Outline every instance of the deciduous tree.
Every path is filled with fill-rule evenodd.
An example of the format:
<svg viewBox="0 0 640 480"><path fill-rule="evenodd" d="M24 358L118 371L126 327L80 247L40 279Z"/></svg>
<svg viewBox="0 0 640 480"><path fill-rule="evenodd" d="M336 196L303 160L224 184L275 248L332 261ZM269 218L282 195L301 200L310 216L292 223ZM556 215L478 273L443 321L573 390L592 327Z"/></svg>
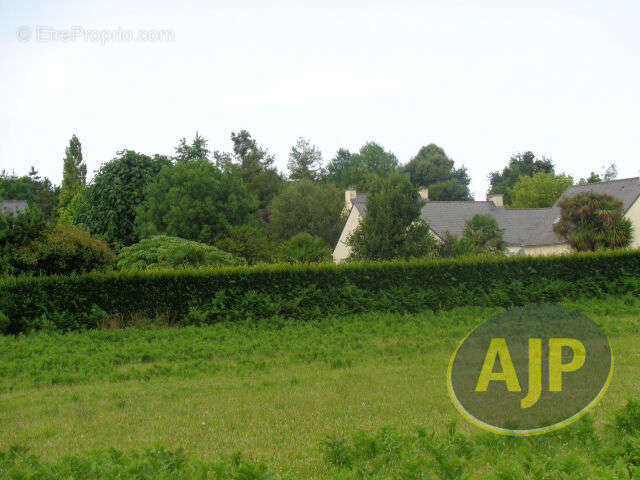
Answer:
<svg viewBox="0 0 640 480"><path fill-rule="evenodd" d="M508 165L501 172L497 171L491 172L489 176L490 182L489 194L504 194L504 206L510 206L512 202L510 191L523 176L532 176L538 173L554 173L554 166L552 160L545 157L537 158L533 152L529 151L517 154L511 157Z"/></svg>
<svg viewBox="0 0 640 480"><path fill-rule="evenodd" d="M145 199L137 209L136 230L141 238L162 234L208 243L212 243L216 237L227 232L230 227L248 222L257 206L256 198L249 193L238 175L231 171L223 172L206 160L194 160L163 167L157 176L145 189Z"/></svg>
<svg viewBox="0 0 640 480"><path fill-rule="evenodd" d="M407 176L397 174L390 177L377 180L370 191L367 200L367 213L360 225L347 241L352 248L352 255L354 259L385 260L403 257L407 240L407 233L414 222L418 220L423 202L418 193L418 189L412 184Z"/></svg>
<svg viewBox="0 0 640 480"><path fill-rule="evenodd" d="M443 149L433 144L422 147L419 151L408 163L404 168L414 185L418 187L428 187L430 200L467 200L472 199L468 188L470 181L465 167L456 169L453 161L446 154Z"/></svg>
<svg viewBox="0 0 640 480"><path fill-rule="evenodd" d="M511 199L511 207L516 208L540 208L551 207L573 183L572 177L564 175L556 175L552 173L538 173L531 176L523 176L520 179L509 192Z"/></svg>
<svg viewBox="0 0 640 480"><path fill-rule="evenodd" d="M330 245L335 244L342 228L341 215L344 205L344 192L331 184L324 184L313 182L308 179L287 184L283 189L273 200L269 206L270 214L269 230L276 241L283 242L298 233L305 232L321 238Z"/></svg>
<svg viewBox="0 0 640 480"><path fill-rule="evenodd" d="M369 142L362 146L358 153L350 153L348 150L340 149L337 154L327 167L327 179L332 182L343 188L352 187L362 190L371 182L373 177L386 177L396 172L398 168L398 161L395 155L391 152L387 151L380 145L374 142Z"/></svg>
<svg viewBox="0 0 640 480"><path fill-rule="evenodd" d="M86 202L84 206L76 216L75 223L85 226L92 234L101 236L112 244L131 245L139 240L135 227L136 215L136 210L145 198L145 189L148 184L153 181L163 167L172 165L167 157L157 155L153 157L130 150L118 151L114 159L102 165L86 192Z"/></svg>

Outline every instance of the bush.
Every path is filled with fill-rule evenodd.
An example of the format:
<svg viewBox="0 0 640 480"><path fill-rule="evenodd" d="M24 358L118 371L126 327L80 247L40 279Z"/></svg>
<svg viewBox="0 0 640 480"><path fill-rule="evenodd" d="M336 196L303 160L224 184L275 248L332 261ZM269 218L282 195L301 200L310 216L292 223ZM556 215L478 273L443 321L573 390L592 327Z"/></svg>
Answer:
<svg viewBox="0 0 640 480"><path fill-rule="evenodd" d="M594 251L627 247L631 242L633 230L633 226L630 220L624 217L623 206L622 202L608 195L603 195L592 193L586 193L564 198L558 204L561 209L561 215L553 228L555 233L568 242L571 247L578 251Z"/></svg>
<svg viewBox="0 0 640 480"><path fill-rule="evenodd" d="M73 227L61 224L52 227L46 224L40 211L36 208L28 208L25 212L17 215L0 215L0 272L14 275L23 274L42 274L46 275L57 274L83 273L95 270L103 270L112 265L115 258L113 253L105 242Z"/></svg>
<svg viewBox="0 0 640 480"><path fill-rule="evenodd" d="M429 225L420 218L411 224L407 229L404 244L398 253L401 258L406 260L424 258L435 258L438 254L438 244L431 232Z"/></svg>
<svg viewBox="0 0 640 480"><path fill-rule="evenodd" d="M10 322L8 318L4 313L0 312L0 334L4 334L9 332Z"/></svg>
<svg viewBox="0 0 640 480"><path fill-rule="evenodd" d="M18 274L53 275L60 274L85 273L97 270L104 270L112 266L115 260L115 256L113 252L104 241L93 237L87 233L67 225L58 224L47 232L44 237L14 251L11 260L12 265L11 273Z"/></svg>
<svg viewBox="0 0 640 480"><path fill-rule="evenodd" d="M288 242L280 246L279 252L282 260L291 263L315 263L331 261L331 252L329 248L321 238L313 236L307 233L300 233L291 238Z"/></svg>
<svg viewBox="0 0 640 480"><path fill-rule="evenodd" d="M493 217L482 215L475 215L466 225L464 232L464 238L468 239L474 246L491 253L500 253L506 251L506 243L503 239L503 231L499 229L497 221Z"/></svg>
<svg viewBox="0 0 640 480"><path fill-rule="evenodd" d="M443 258L479 256L487 253L487 251L475 245L472 240L466 236L458 237L446 231L445 237L442 242L438 246L438 255Z"/></svg>
<svg viewBox="0 0 640 480"><path fill-rule="evenodd" d="M146 239L134 245L122 249L117 258L117 267L122 270L141 270L187 268L194 268L208 266L226 266L241 265L245 262L224 251L212 246L176 237L162 235Z"/></svg>
<svg viewBox="0 0 640 480"><path fill-rule="evenodd" d="M283 242L299 233L305 232L321 238L329 244L335 244L340 234L344 221L341 217L344 206L344 192L330 183L318 183L307 180L288 183L284 188L272 201L269 207L270 214L269 229L275 240L279 242Z"/></svg>
<svg viewBox="0 0 640 480"><path fill-rule="evenodd" d="M45 239L34 242L30 248L24 249L19 253L19 261L22 272L46 275L80 273L84 273L96 270L104 270L113 265L116 256L104 241L93 237L87 233L69 226L58 224Z"/></svg>
<svg viewBox="0 0 640 480"><path fill-rule="evenodd" d="M65 277L28 277L8 278L0 281L0 310L11 318L11 333L23 332L30 322L45 315L54 321L61 313L82 318L95 306L108 314L127 318L164 316L171 322L180 322L192 308L202 311L207 322L264 318L276 316L303 319L329 314L341 315L369 311L417 312L426 309L438 310L462 306L513 306L616 294L640 295L640 251L616 251L545 257L485 257L407 262L395 262L301 265L270 265L254 267L220 267L216 269L99 273Z"/></svg>
<svg viewBox="0 0 640 480"><path fill-rule="evenodd" d="M47 224L40 210L36 207L29 206L24 212L16 213L0 214L0 252L3 256L9 254L19 248L27 246L45 237L47 233Z"/></svg>
<svg viewBox="0 0 640 480"><path fill-rule="evenodd" d="M275 246L272 241L268 238L266 232L261 228L248 225L243 225L230 228L227 233L216 241L217 247L234 255L245 259L249 265L260 263L269 263L273 261L275 256Z"/></svg>

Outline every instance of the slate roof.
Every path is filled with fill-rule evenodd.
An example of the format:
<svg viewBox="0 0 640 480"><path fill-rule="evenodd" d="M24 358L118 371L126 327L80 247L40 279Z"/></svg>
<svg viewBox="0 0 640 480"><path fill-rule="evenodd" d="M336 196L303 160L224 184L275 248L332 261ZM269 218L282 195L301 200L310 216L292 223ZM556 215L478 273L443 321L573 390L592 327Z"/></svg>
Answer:
<svg viewBox="0 0 640 480"><path fill-rule="evenodd" d="M625 212L633 205L640 195L640 177L633 177L635 178L622 179L583 185L575 185L568 188L562 196L573 196L578 194L587 193L607 194L623 202L623 208Z"/></svg>
<svg viewBox="0 0 640 480"><path fill-rule="evenodd" d="M9 201L0 201L0 214L14 213L18 213L24 211L27 207L27 201L7 200Z"/></svg>
<svg viewBox="0 0 640 480"><path fill-rule="evenodd" d="M555 207L547 208L521 209L505 209L500 206L497 218L500 228L504 230L503 237L509 246L532 246L555 245L564 243L564 241L560 240L553 230L553 226L555 222L560 216L560 208Z"/></svg>
<svg viewBox="0 0 640 480"><path fill-rule="evenodd" d="M366 194L357 194L355 200L352 201L353 206L357 209L361 216L364 217L366 214L366 202L367 198Z"/></svg>
<svg viewBox="0 0 640 480"><path fill-rule="evenodd" d="M503 237L509 246L525 246L550 245L562 243L556 236L552 229L553 222L559 215L560 210L556 208L524 209L507 209L495 206L491 201L428 201L421 210L421 217L441 239L445 237L446 232L459 236L463 234L466 224L476 215L484 215L494 217L503 233Z"/></svg>

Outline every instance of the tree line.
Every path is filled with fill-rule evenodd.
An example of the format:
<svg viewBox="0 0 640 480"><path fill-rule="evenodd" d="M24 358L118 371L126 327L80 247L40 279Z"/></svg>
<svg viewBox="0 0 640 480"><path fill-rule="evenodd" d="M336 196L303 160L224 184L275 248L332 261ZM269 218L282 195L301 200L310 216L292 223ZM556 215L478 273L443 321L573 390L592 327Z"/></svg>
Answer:
<svg viewBox="0 0 640 480"><path fill-rule="evenodd" d="M116 262L116 255L138 255L134 264L140 265L140 249L129 248L148 238L165 237L155 242L148 265L180 264L197 264L205 258L252 264L278 261L303 262L328 260L344 223L344 189L349 188L372 193L369 199L370 220L353 237L354 258L376 259L438 255L445 256L468 253L478 247L494 253L504 250L491 221L478 221L470 229L466 243L452 239L436 249L432 239L424 234L426 226L415 225L418 189L428 187L430 200L471 200L469 175L464 167L457 167L441 147L431 144L423 147L403 166L394 154L373 141L365 144L355 153L343 148L325 165L320 150L306 138L299 138L289 151L288 176L276 169L273 155L256 141L248 131L232 132L230 151L210 150L206 139L196 133L192 139L180 138L173 155L147 154L129 150L119 151L99 168L89 183L80 140L74 134L66 147L62 165L62 183L58 188L32 168L28 175L17 177L4 172L0 175L0 199L28 200L30 213L22 218L4 218L0 223L0 273L49 273L91 270L92 262L103 268ZM556 174L552 160L527 152L513 156L503 170L490 173L490 193L503 193L506 207L525 208L551 206L573 180L569 175ZM592 182L616 176L612 166L602 177L595 173L580 182ZM379 211L384 220L372 225ZM57 257L60 264L59 268L49 265ZM484 234L476 231L482 223ZM123 258L121 264L132 264Z"/></svg>

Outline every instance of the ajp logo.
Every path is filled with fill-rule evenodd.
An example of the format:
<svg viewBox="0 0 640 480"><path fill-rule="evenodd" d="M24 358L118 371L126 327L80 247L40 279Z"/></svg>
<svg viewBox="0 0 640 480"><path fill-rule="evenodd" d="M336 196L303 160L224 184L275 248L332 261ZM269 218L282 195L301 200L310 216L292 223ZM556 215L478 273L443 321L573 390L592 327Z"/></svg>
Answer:
<svg viewBox="0 0 640 480"><path fill-rule="evenodd" d="M609 384L613 370L613 357L607 338L598 325L581 313L560 306L542 305L512 309L496 316L479 326L463 339L451 357L447 375L447 384L449 395L454 405L465 418L480 427L496 433L515 435L533 435L548 432L570 424L589 411L603 396Z"/></svg>

